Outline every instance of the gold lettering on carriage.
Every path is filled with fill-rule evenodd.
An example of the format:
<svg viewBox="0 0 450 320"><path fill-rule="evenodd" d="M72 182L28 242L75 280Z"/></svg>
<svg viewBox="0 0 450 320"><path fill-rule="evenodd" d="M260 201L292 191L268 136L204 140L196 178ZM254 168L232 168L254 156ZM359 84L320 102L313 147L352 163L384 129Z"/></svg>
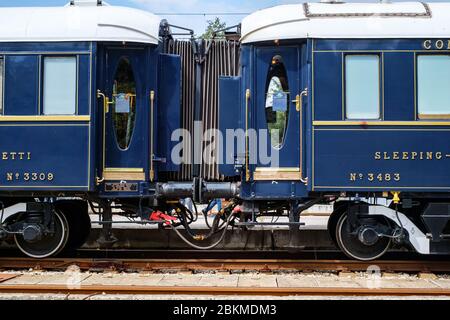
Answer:
<svg viewBox="0 0 450 320"><path fill-rule="evenodd" d="M396 172L390 173L368 172L370 173L350 173L350 181L352 182L363 181L374 182L372 183L379 182L400 182L401 180L401 174Z"/></svg>
<svg viewBox="0 0 450 320"><path fill-rule="evenodd" d="M427 50L450 50L450 40L441 40L443 39L432 40L428 39L423 42L423 48Z"/></svg>
<svg viewBox="0 0 450 320"><path fill-rule="evenodd" d="M55 177L54 173L44 172L29 172L19 173L9 172L7 173L6 174L6 179L8 182L19 181L29 182L44 181L53 181Z"/></svg>
<svg viewBox="0 0 450 320"><path fill-rule="evenodd" d="M425 161L438 160L442 160L446 158L450 158L450 154L446 154L442 152L428 151L395 151L391 152L374 152L374 159L380 161L391 161L414 160L420 160Z"/></svg>
<svg viewBox="0 0 450 320"><path fill-rule="evenodd" d="M27 160L31 160L31 152L1 152L1 157L2 161L6 161Z"/></svg>

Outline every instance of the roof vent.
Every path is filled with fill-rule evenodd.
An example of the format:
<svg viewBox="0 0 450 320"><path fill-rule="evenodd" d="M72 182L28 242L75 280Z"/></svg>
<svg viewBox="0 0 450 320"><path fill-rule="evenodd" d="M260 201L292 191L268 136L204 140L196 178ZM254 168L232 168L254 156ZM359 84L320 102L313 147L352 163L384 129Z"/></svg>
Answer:
<svg viewBox="0 0 450 320"><path fill-rule="evenodd" d="M431 9L427 3L416 2L404 3L397 2L397 3L386 4L374 3L363 3L343 4L338 6L326 5L322 3L304 3L303 6L305 18L348 18L353 17L357 18L372 17L378 18L385 17L427 18L431 18L432 14Z"/></svg>
<svg viewBox="0 0 450 320"><path fill-rule="evenodd" d="M70 6L101 6L104 4L102 0L71 0L70 2Z"/></svg>

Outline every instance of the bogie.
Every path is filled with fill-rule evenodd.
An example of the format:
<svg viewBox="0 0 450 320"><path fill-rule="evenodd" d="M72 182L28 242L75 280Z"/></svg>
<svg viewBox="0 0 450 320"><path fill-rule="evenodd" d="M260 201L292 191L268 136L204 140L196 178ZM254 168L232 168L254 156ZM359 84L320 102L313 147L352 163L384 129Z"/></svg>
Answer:
<svg viewBox="0 0 450 320"><path fill-rule="evenodd" d="M357 226L352 226L348 214L344 213L340 217L336 226L336 241L341 250L350 258L365 261L375 260L382 257L387 252L391 246L391 239L392 238L380 235L381 229L387 229L389 228L385 225L386 221L382 222L377 219L368 221L360 220Z"/></svg>
<svg viewBox="0 0 450 320"><path fill-rule="evenodd" d="M21 227L15 230L20 232L14 235L14 239L17 246L23 253L32 258L41 259L50 257L58 254L63 250L69 238L69 225L67 220L60 210L55 210L51 213L50 222L43 221L41 217L36 216L34 219L27 214L24 215L24 220L15 224Z"/></svg>

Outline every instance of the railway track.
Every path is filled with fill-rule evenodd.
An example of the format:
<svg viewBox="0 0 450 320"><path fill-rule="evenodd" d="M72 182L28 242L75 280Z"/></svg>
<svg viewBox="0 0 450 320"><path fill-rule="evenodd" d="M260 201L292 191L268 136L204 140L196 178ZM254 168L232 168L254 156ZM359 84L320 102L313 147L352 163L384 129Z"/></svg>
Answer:
<svg viewBox="0 0 450 320"><path fill-rule="evenodd" d="M41 285L0 285L0 294L11 294L15 293L26 294L55 294L78 295L87 295L91 297L95 295L185 295L232 296L275 296L279 297L286 296L352 296L409 297L413 296L432 297L450 297L450 289L405 288L380 288L376 289L362 288L340 288L336 287L330 288L319 287L311 288L281 288L259 287L247 287L243 288L235 287L212 287L204 286L200 287L146 286L110 285L82 285L78 287L68 287L64 285Z"/></svg>
<svg viewBox="0 0 450 320"><path fill-rule="evenodd" d="M0 284L0 294L6 295L17 294L26 294L37 295L42 294L85 295L88 299L95 296L111 295L135 295L152 296L159 295L192 296L206 295L211 296L267 296L279 297L292 296L369 297L450 297L450 288L437 286L433 287L381 287L375 288L338 286L302 286L296 287L264 286L264 282L259 286L222 286L212 283L197 286L171 285L146 285L140 283L126 281L126 276L116 284L87 283L82 281L72 285L65 284L37 283L20 282L20 277L27 274L30 269L42 271L65 271L70 267L77 266L81 271L102 272L132 272L158 274L185 273L244 273L249 272L282 274L292 272L339 272L366 272L370 268L376 268L383 272L401 273L450 273L450 261L379 261L372 263L344 260L328 260L236 259L174 259L170 260L154 259L123 259L57 258L42 260L36 260L25 258L0 258L0 269L4 271L9 270L24 270L23 274L3 274L6 280ZM17 277L17 282L9 282L11 278Z"/></svg>
<svg viewBox="0 0 450 320"><path fill-rule="evenodd" d="M81 270L99 272L106 271L129 272L144 272L165 273L188 272L198 273L205 272L229 272L233 273L244 272L274 273L303 272L365 272L369 270L378 270L384 272L429 273L450 273L450 261L389 261L363 262L347 260L289 260L273 259L269 260L263 259L179 259L166 260L160 259L123 259L57 258L41 260L37 260L26 258L0 258L0 270L22 270L63 271L72 266L76 266Z"/></svg>

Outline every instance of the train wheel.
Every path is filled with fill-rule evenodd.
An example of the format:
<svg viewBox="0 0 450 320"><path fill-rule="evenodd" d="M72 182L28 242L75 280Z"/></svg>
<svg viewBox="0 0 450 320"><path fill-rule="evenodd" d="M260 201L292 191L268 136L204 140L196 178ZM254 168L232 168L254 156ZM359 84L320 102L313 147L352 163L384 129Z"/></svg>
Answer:
<svg viewBox="0 0 450 320"><path fill-rule="evenodd" d="M25 254L30 257L38 259L43 259L58 254L65 246L67 242L69 235L69 228L67 220L63 214L56 209L54 212L54 232L47 234L42 235L39 240L29 241L25 240L23 235L15 235L15 242L19 249Z"/></svg>
<svg viewBox="0 0 450 320"><path fill-rule="evenodd" d="M342 206L334 211L330 217L329 221L328 222L328 231L331 239L336 246L338 246L337 240L336 237L336 232L337 228L336 227L342 215L345 214L345 209L346 211L347 206Z"/></svg>
<svg viewBox="0 0 450 320"><path fill-rule="evenodd" d="M365 224L361 225L357 230L351 230L353 229L349 223L347 214L343 214L340 218L336 226L336 240L339 247L348 257L362 261L368 261L375 260L383 256L389 249L391 245L391 239L389 238L379 236L376 229L378 222Z"/></svg>
<svg viewBox="0 0 450 320"><path fill-rule="evenodd" d="M331 239L336 246L337 247L338 245L336 237L336 227L340 219L346 212L349 206L349 202L345 201L340 201L342 202L339 202L335 205L333 213L331 215L327 225L328 231Z"/></svg>
<svg viewBox="0 0 450 320"><path fill-rule="evenodd" d="M57 208L62 212L67 220L69 226L70 232L68 240L65 248L70 251L79 249L87 240L90 234L91 230L91 221L88 212L88 208L86 203L82 202L66 201L68 202L61 201L56 204Z"/></svg>

